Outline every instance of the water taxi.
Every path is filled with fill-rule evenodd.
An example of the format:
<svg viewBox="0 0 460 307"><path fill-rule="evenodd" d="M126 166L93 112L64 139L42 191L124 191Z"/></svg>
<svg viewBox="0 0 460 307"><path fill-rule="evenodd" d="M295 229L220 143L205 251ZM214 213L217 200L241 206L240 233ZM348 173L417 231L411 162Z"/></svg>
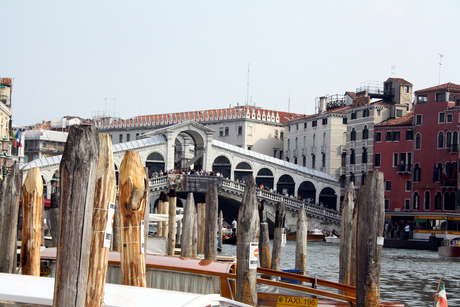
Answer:
<svg viewBox="0 0 460 307"><path fill-rule="evenodd" d="M444 257L460 257L460 237L452 239L447 239L441 242L441 246L438 249L438 255Z"/></svg>

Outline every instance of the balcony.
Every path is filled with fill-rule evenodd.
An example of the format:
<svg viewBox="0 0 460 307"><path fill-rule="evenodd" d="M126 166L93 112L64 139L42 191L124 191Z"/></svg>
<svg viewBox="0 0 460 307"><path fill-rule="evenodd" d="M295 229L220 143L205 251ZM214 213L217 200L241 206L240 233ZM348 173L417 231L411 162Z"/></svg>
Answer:
<svg viewBox="0 0 460 307"><path fill-rule="evenodd" d="M311 154L314 155L316 151L316 147L314 146L312 146L311 149Z"/></svg>
<svg viewBox="0 0 460 307"><path fill-rule="evenodd" d="M348 166L348 169L350 173L354 173L355 171L355 165L352 164Z"/></svg>
<svg viewBox="0 0 460 307"><path fill-rule="evenodd" d="M362 147L368 147L368 140L367 139L363 139L362 142Z"/></svg>
<svg viewBox="0 0 460 307"><path fill-rule="evenodd" d="M326 151L326 145L321 145L321 153L325 153Z"/></svg>
<svg viewBox="0 0 460 307"><path fill-rule="evenodd" d="M306 156L307 154L307 149L306 148L302 148L302 152L301 150L303 156Z"/></svg>
<svg viewBox="0 0 460 307"><path fill-rule="evenodd" d="M298 149L294 149L293 151L293 155L294 157L298 157Z"/></svg>
<svg viewBox="0 0 460 307"><path fill-rule="evenodd" d="M449 179L445 181L441 180L440 184L442 189L457 189L457 180L455 179Z"/></svg>
<svg viewBox="0 0 460 307"><path fill-rule="evenodd" d="M355 142L357 141L350 141L350 149L354 149L355 147Z"/></svg>
<svg viewBox="0 0 460 307"><path fill-rule="evenodd" d="M453 153L458 153L458 146L459 148L458 144L452 144L450 147L450 152Z"/></svg>
<svg viewBox="0 0 460 307"><path fill-rule="evenodd" d="M346 145L341 145L340 148L340 153L346 153Z"/></svg>
<svg viewBox="0 0 460 307"><path fill-rule="evenodd" d="M367 164L361 164L361 172L366 172L367 170Z"/></svg>
<svg viewBox="0 0 460 307"><path fill-rule="evenodd" d="M408 164L409 165L400 164L398 167L397 173L400 174L412 174L412 165Z"/></svg>

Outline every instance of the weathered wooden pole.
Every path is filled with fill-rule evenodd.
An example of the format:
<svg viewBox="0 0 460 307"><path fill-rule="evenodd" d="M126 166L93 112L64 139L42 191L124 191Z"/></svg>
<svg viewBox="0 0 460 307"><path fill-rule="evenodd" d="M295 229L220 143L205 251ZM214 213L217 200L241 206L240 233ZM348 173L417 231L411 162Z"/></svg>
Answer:
<svg viewBox="0 0 460 307"><path fill-rule="evenodd" d="M375 307L380 306L380 282L381 258L383 243L382 235L384 228L384 194L383 173L376 171L368 171L365 183L360 189L357 201L359 209L358 214L357 251L356 302L357 306Z"/></svg>
<svg viewBox="0 0 460 307"><path fill-rule="evenodd" d="M138 152L126 151L120 167L119 192L120 231L121 233L121 266L122 284L131 286L146 287L145 262L145 258L143 242L144 236L143 228L144 226L144 214L148 184L147 178Z"/></svg>
<svg viewBox="0 0 460 307"><path fill-rule="evenodd" d="M221 211L219 212L218 227L218 246L221 250L222 248L223 230L223 212Z"/></svg>
<svg viewBox="0 0 460 307"><path fill-rule="evenodd" d="M82 126L71 126L60 164L61 193L60 208L60 222L57 255L57 267L54 288L53 306L85 306L85 301L88 277L92 218L94 199L94 189L99 153L99 143L98 130L93 126Z"/></svg>
<svg viewBox="0 0 460 307"><path fill-rule="evenodd" d="M53 248L58 246L58 241L59 219L59 194L60 193L56 192L51 195L50 214L50 233L52 240L52 244Z"/></svg>
<svg viewBox="0 0 460 307"><path fill-rule="evenodd" d="M350 265L350 285L356 287L356 283L357 263L357 239L358 225L358 221L359 203L356 202L354 206L353 212L352 227L351 243L351 247L350 258L351 256Z"/></svg>
<svg viewBox="0 0 460 307"><path fill-rule="evenodd" d="M259 235L259 217L256 190L256 186L253 176L249 176L246 185L238 215L237 257L237 263L236 300L249 305L257 306L257 271Z"/></svg>
<svg viewBox="0 0 460 307"><path fill-rule="evenodd" d="M176 211L177 197L176 192L174 189L170 189L169 196L169 217L168 221L169 225L167 253L169 255L174 255L175 251L176 235Z"/></svg>
<svg viewBox="0 0 460 307"><path fill-rule="evenodd" d="M150 209L151 211L150 204L150 195L148 177L149 179L148 172L148 167L144 167L144 171L147 179L146 194L146 201L144 213L144 253L147 254L148 250L148 237L150 221ZM169 233L164 234L167 236L168 234ZM168 214L168 212L165 213Z"/></svg>
<svg viewBox="0 0 460 307"><path fill-rule="evenodd" d="M117 195L116 201L114 218L113 231L112 250L115 251L120 252L121 250L121 238L120 219L119 200L119 196Z"/></svg>
<svg viewBox="0 0 460 307"><path fill-rule="evenodd" d="M205 221L206 228L204 240L204 258L210 260L217 260L217 231L218 199L217 186L213 184L209 184L206 197L206 223Z"/></svg>
<svg viewBox="0 0 460 307"><path fill-rule="evenodd" d="M275 225L273 241L272 259L271 264L271 269L276 270L280 270L281 254L281 247L282 235L284 230L285 216L285 202L278 202L276 208Z"/></svg>
<svg viewBox="0 0 460 307"><path fill-rule="evenodd" d="M298 213L298 217L296 231L296 246L295 269L300 271L300 275L306 275L307 263L307 239L308 227L306 214L304 204L301 204Z"/></svg>
<svg viewBox="0 0 460 307"><path fill-rule="evenodd" d="M100 148L96 176L96 182L94 188L95 192L93 209L91 242L90 253L90 262L86 295L86 306L102 306L104 294L105 279L107 270L108 258L112 235L112 228L115 209L116 194L117 192L115 172L111 137L107 134L99 134Z"/></svg>
<svg viewBox="0 0 460 307"><path fill-rule="evenodd" d="M0 179L0 242L2 237L2 232L4 216L4 212L5 196L5 191L6 187L5 182L3 179Z"/></svg>
<svg viewBox="0 0 460 307"><path fill-rule="evenodd" d="M181 248L181 257L192 257L193 223L194 218L195 220L195 206L193 197L193 193L188 193L188 194L184 208L183 226L183 230Z"/></svg>
<svg viewBox="0 0 460 307"><path fill-rule="evenodd" d="M192 244L192 258L197 258L197 235L198 231L197 226L198 226L197 219L197 215L196 208L194 208L194 214L193 225Z"/></svg>
<svg viewBox="0 0 460 307"><path fill-rule="evenodd" d="M14 162L11 173L8 176L6 182L5 196L3 216L2 235L0 253L0 273L16 273L17 259L17 230L19 206L19 198L21 186L21 175L18 164Z"/></svg>
<svg viewBox="0 0 460 307"><path fill-rule="evenodd" d="M206 214L206 195L201 195L200 200L197 205L197 209L198 233L198 239L197 237L198 243L197 250L198 254L204 254L204 241L206 225L205 226Z"/></svg>
<svg viewBox="0 0 460 307"><path fill-rule="evenodd" d="M21 266L22 274L25 275L40 276L40 251L42 227L42 210L43 188L43 183L40 170L39 168L33 168L28 171L22 188L23 200L22 204L23 210L22 235L21 248Z"/></svg>
<svg viewBox="0 0 460 307"><path fill-rule="evenodd" d="M170 214L169 213L169 209L170 203L168 195L165 193L164 192L165 197L165 201L164 199L161 209L163 210L160 213L164 215ZM162 222L162 230L161 232L162 236L167 238L169 233L169 224L168 226L169 221L170 220Z"/></svg>
<svg viewBox="0 0 460 307"><path fill-rule="evenodd" d="M266 201L262 200L260 206L259 212L260 226L260 234L259 247L260 263L260 267L265 268L271 268L271 257L270 253L269 232L266 210L265 202Z"/></svg>
<svg viewBox="0 0 460 307"><path fill-rule="evenodd" d="M41 216L41 227L40 244L41 246L45 246L45 241L44 237L45 229L47 225L46 223L45 204L45 198L43 195L42 199L41 208L42 215ZM22 208L19 210L23 210L23 206Z"/></svg>
<svg viewBox="0 0 460 307"><path fill-rule="evenodd" d="M348 184L342 207L341 235L340 238L339 275L339 282L347 285L351 285L350 274L350 267L352 260L351 254L352 236L353 221L354 201L355 198L354 185L351 180Z"/></svg>
<svg viewBox="0 0 460 307"><path fill-rule="evenodd" d="M166 200L167 202L167 197L166 193L162 192L161 191L160 196L158 201L157 210L157 214L163 214L163 204ZM162 221L157 221L157 236L163 236L163 230L164 222Z"/></svg>

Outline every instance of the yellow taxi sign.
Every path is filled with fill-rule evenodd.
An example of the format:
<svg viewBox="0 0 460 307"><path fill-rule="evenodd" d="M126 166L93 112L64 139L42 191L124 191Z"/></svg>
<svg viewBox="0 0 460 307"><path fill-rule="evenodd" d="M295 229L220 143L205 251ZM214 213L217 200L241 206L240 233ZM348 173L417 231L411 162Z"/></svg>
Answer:
<svg viewBox="0 0 460 307"><path fill-rule="evenodd" d="M50 274L50 268L40 268L40 276L45 276Z"/></svg>
<svg viewBox="0 0 460 307"><path fill-rule="evenodd" d="M304 306L311 307L317 307L318 305L318 299L311 298L295 297L283 296L279 296L277 302L277 307L306 307Z"/></svg>

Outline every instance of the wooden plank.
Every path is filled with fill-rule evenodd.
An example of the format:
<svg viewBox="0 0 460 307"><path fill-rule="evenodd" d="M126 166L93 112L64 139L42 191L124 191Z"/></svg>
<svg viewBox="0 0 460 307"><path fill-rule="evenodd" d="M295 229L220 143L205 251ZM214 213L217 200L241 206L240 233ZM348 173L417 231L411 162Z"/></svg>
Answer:
<svg viewBox="0 0 460 307"><path fill-rule="evenodd" d="M58 240L57 267L53 306L85 306L85 301L87 285L91 236L92 213L94 201L94 189L99 153L99 139L97 129L93 126L71 126L60 164L61 193L60 208L60 224Z"/></svg>
<svg viewBox="0 0 460 307"><path fill-rule="evenodd" d="M42 229L42 213L43 191L43 183L40 170L39 168L33 168L28 171L22 188L23 200L22 204L23 210L22 235L21 246L21 270L23 275L40 276L40 252Z"/></svg>
<svg viewBox="0 0 460 307"><path fill-rule="evenodd" d="M282 234L284 233L285 213L285 202L278 202L277 207L276 205L275 225L273 241L272 259L271 264L271 269L276 270L280 270L281 254L281 246Z"/></svg>
<svg viewBox="0 0 460 307"><path fill-rule="evenodd" d="M205 233L204 254L204 258L210 260L217 260L217 225L218 199L217 186L213 184L209 184L207 193L206 198L206 223L205 221L206 229Z"/></svg>
<svg viewBox="0 0 460 307"><path fill-rule="evenodd" d="M255 253L258 250L251 250L251 243L255 243L258 244L260 231L259 226L259 219L258 206L256 192L256 185L253 176L249 176L246 185L238 215L237 257L237 270L236 293L236 300L246 304L255 306L257 303L257 261L255 262L255 270L250 262L251 253Z"/></svg>
<svg viewBox="0 0 460 307"><path fill-rule="evenodd" d="M112 145L110 135L106 134L99 134L100 147L98 164L96 174L95 193L93 209L91 242L90 253L90 263L88 275L88 282L86 294L86 306L102 306L105 283L105 276L106 276L110 246L104 247L105 234L107 223L112 227L114 221L108 220L109 203L115 204L117 191Z"/></svg>
<svg viewBox="0 0 460 307"><path fill-rule="evenodd" d="M365 183L360 189L357 201L359 209L358 215L359 225L358 223L357 242L356 298L357 306L376 307L380 305L380 280L382 245L377 245L377 238L382 236L384 228L384 194L383 173L376 171L368 171Z"/></svg>
<svg viewBox="0 0 460 307"><path fill-rule="evenodd" d="M351 253L352 241L353 217L355 194L354 189L354 185L351 180L348 185L342 207L342 217L341 228L340 245L339 268L339 282L347 285L351 285L350 274L350 267L352 259Z"/></svg>
<svg viewBox="0 0 460 307"><path fill-rule="evenodd" d="M308 226L306 214L304 204L301 204L298 213L298 217L296 231L296 250L295 265L295 269L300 270L300 275L306 275L307 261L307 238L308 234L307 232Z"/></svg>
<svg viewBox="0 0 460 307"><path fill-rule="evenodd" d="M177 197L176 192L174 189L170 189L169 196L169 216L168 220L169 226L168 239L167 254L171 256L174 255L175 251L176 237L176 211Z"/></svg>
<svg viewBox="0 0 460 307"><path fill-rule="evenodd" d="M148 185L147 178L138 152L126 151L120 167L119 194L120 230L121 234L121 266L122 284L131 286L146 287L145 264L145 254L141 242L144 234L141 229L144 219L144 214Z"/></svg>
<svg viewBox="0 0 460 307"><path fill-rule="evenodd" d="M22 177L17 163L14 163L12 167L11 173L7 176L5 188L5 198L3 216L2 235L0 253L0 272L5 273L16 273L17 255L17 230L19 206L19 200Z"/></svg>
<svg viewBox="0 0 460 307"><path fill-rule="evenodd" d="M181 246L181 257L192 257L193 231L193 227L195 216L195 206L194 202L193 193L188 193L188 194L184 208L183 223L183 230Z"/></svg>

